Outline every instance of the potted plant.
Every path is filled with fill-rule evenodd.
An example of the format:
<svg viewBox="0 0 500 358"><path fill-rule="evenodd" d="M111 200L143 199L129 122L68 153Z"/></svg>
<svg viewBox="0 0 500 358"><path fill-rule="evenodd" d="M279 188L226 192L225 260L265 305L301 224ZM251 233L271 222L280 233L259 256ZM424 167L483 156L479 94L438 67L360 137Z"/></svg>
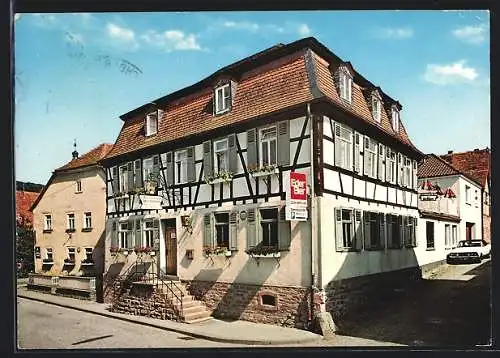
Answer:
<svg viewBox="0 0 500 358"><path fill-rule="evenodd" d="M245 251L248 255L255 256L272 256L276 257L279 255L280 251L278 247L274 246L257 245L246 250Z"/></svg>

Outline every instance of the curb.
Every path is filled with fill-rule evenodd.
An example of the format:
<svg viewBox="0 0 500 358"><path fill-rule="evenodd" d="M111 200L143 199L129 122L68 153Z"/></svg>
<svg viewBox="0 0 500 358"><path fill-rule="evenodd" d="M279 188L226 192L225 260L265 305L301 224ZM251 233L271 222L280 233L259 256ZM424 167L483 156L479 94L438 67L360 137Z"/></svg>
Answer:
<svg viewBox="0 0 500 358"><path fill-rule="evenodd" d="M311 338L296 340L283 340L279 341L265 340L236 339L206 335L204 334L191 332L172 327L168 327L152 322L145 322L133 319L126 316L117 316L118 313L106 312L99 312L88 309L65 304L63 303L58 303L38 298L26 296L18 292L17 296L21 298L28 299L34 301L41 302L57 306L94 314L100 315L105 317L112 318L132 323L139 324L155 328L178 333L202 339L223 343L227 343L251 345L286 345L293 344L312 343L324 339L322 336Z"/></svg>

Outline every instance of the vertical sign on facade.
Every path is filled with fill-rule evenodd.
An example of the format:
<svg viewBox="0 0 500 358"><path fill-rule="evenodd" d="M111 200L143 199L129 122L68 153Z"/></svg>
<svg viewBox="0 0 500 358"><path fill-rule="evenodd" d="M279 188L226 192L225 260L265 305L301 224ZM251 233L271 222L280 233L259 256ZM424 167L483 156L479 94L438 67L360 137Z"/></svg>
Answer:
<svg viewBox="0 0 500 358"><path fill-rule="evenodd" d="M305 173L291 172L285 175L284 182L285 180L286 200L286 205L285 210L286 220L307 221L308 217L307 202L307 177Z"/></svg>

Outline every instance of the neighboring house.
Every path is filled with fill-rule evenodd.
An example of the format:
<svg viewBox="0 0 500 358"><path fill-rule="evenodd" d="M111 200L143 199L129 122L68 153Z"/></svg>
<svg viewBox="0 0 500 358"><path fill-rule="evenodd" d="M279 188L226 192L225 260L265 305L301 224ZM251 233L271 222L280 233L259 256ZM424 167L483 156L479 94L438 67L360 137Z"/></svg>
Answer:
<svg viewBox="0 0 500 358"><path fill-rule="evenodd" d="M103 268L103 254L105 230L105 217L106 207L105 192L106 188L104 171L98 162L110 151L112 144L102 144L81 156L75 150L71 161L53 172L48 182L31 208L34 216L34 228L36 233L35 254L35 273L49 273L53 275L101 275Z"/></svg>
<svg viewBox="0 0 500 358"><path fill-rule="evenodd" d="M197 83L149 103L121 116L123 126L112 150L103 161L107 178L107 231L106 270L109 277L123 277L138 259L131 249L137 246L152 246L157 251L150 270L180 279L191 294L203 301L214 315L304 328L318 311L326 309L339 317L369 295L375 302L378 294L418 274L418 265L414 250L416 244L417 202L417 162L424 156L411 142L400 117L401 105L358 73L349 62L342 61L314 38L306 38L287 45L280 44L226 67ZM309 210L293 209L287 204L290 187L297 198L309 202ZM115 251L129 249L126 257ZM305 214L304 221L290 220L294 215L296 219Z"/></svg>
<svg viewBox="0 0 500 358"><path fill-rule="evenodd" d="M418 187L419 197L418 205L420 213L418 236L418 246L416 250L419 265L425 274L441 264L446 263L446 256L449 250L456 246L460 237L460 224L462 220L460 216L460 187L467 182L465 177L461 179L460 173L441 158L433 154L428 154L419 165L418 171L419 183Z"/></svg>
<svg viewBox="0 0 500 358"><path fill-rule="evenodd" d="M491 199L490 195L491 183L491 153L489 147L481 150L477 149L470 151L459 153L454 153L451 151L441 157L447 161L459 170L467 174L481 185L481 195L483 203L482 210L482 226L481 237L488 242L491 242Z"/></svg>
<svg viewBox="0 0 500 358"><path fill-rule="evenodd" d="M39 195L39 190L38 192L19 190L19 188L16 192L16 220L17 226L33 226L33 213L29 210Z"/></svg>

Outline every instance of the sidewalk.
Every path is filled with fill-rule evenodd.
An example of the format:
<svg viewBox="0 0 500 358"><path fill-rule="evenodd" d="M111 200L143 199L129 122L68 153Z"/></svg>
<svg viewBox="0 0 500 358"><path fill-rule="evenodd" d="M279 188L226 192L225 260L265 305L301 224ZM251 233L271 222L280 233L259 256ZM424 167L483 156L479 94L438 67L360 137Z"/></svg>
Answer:
<svg viewBox="0 0 500 358"><path fill-rule="evenodd" d="M23 287L17 286L17 296L24 298L91 313L166 330L184 334L194 337L218 342L257 345L278 345L301 344L323 341L323 337L304 330L255 323L244 321L235 321L229 322L216 319L194 324L189 324L172 321L155 319L141 316L129 315L111 312L106 309L109 305L100 303L57 296L49 294L30 291Z"/></svg>

